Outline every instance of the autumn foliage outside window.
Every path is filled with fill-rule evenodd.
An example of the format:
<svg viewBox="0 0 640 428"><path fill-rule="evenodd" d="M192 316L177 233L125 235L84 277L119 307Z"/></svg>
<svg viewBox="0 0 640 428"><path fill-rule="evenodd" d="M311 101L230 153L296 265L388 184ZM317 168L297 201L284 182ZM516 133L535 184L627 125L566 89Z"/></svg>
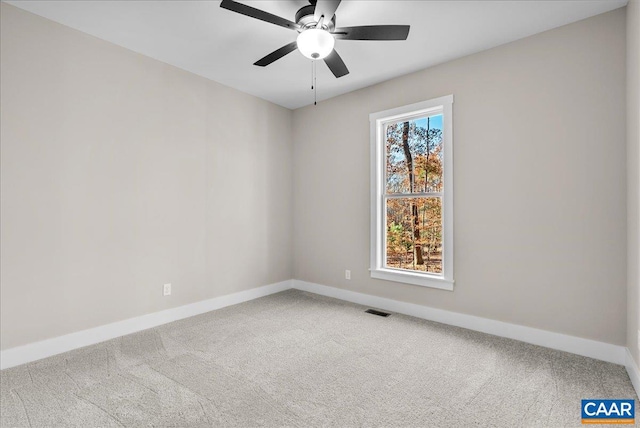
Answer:
<svg viewBox="0 0 640 428"><path fill-rule="evenodd" d="M443 114L428 116L386 124L384 128L386 165L385 171L386 239L384 263L387 268L424 272L438 275L443 272L443 221L442 217L443 177Z"/></svg>

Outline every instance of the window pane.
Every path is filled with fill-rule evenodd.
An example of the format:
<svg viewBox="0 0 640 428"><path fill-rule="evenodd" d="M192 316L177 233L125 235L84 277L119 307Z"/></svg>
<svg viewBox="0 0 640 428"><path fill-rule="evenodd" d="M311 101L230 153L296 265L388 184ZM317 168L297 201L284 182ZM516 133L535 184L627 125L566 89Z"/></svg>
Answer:
<svg viewBox="0 0 640 428"><path fill-rule="evenodd" d="M442 138L443 115L432 116L389 124L385 127L386 141L386 193L442 192L443 163Z"/></svg>
<svg viewBox="0 0 640 428"><path fill-rule="evenodd" d="M386 225L386 267L439 274L442 272L442 201L438 196L431 198L388 198L386 205L387 214Z"/></svg>

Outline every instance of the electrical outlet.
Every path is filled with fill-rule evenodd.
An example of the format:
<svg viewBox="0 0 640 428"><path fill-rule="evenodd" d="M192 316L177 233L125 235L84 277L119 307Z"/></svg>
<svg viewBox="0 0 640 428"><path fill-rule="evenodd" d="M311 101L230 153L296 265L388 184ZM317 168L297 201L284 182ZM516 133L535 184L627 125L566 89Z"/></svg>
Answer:
<svg viewBox="0 0 640 428"><path fill-rule="evenodd" d="M170 283L168 284L164 284L163 289L163 295L166 296L171 295L171 285Z"/></svg>
<svg viewBox="0 0 640 428"><path fill-rule="evenodd" d="M345 279L350 280L351 278L351 271L349 270L345 270Z"/></svg>

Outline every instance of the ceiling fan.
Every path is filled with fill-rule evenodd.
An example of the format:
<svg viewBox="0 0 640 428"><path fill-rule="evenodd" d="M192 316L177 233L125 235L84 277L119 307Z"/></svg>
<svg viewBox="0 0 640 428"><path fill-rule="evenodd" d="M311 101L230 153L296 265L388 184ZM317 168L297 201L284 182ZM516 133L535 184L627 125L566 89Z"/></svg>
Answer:
<svg viewBox="0 0 640 428"><path fill-rule="evenodd" d="M294 22L250 6L231 0L222 0L221 7L247 16L287 28L298 32L297 40L274 51L254 63L254 65L264 67L272 63L297 49L306 57L313 60L323 59L336 78L346 75L349 71L342 59L334 49L335 39L348 40L407 40L410 25L378 25L347 27L336 27L336 11L342 0L309 0L310 5L304 6L297 11Z"/></svg>

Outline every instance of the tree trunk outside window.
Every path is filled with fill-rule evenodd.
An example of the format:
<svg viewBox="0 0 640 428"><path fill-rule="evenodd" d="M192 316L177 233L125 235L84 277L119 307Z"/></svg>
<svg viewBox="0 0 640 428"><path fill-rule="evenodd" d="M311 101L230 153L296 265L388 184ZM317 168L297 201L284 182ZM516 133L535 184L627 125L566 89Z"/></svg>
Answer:
<svg viewBox="0 0 640 428"><path fill-rule="evenodd" d="M421 242L420 225L417 205L415 203L414 199L411 199L411 211L413 219L413 235L414 257L414 264L420 265L424 265ZM413 159L409 145L409 133L410 125L407 120L403 125L403 129L402 140L404 153L406 158L409 177L409 188L410 194L414 192L415 181L413 163Z"/></svg>

